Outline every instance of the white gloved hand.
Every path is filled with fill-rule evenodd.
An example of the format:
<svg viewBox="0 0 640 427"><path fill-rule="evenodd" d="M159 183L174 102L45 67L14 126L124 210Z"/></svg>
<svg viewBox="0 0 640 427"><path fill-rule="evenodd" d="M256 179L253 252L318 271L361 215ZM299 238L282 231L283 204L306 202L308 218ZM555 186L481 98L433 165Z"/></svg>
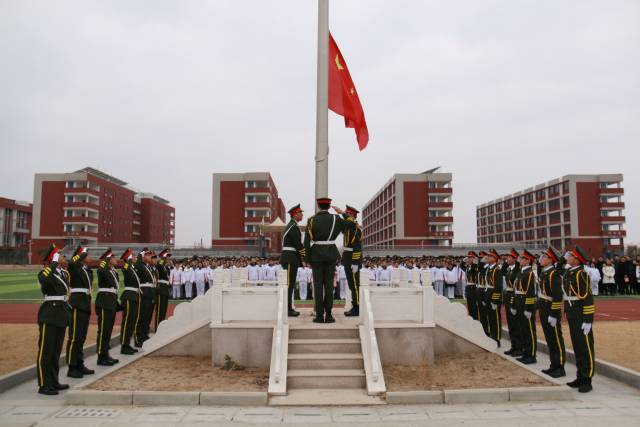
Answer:
<svg viewBox="0 0 640 427"><path fill-rule="evenodd" d="M481 301L481 304L484 306L486 306L486 302L485 301Z"/></svg>
<svg viewBox="0 0 640 427"><path fill-rule="evenodd" d="M524 311L524 314L527 319L530 320L532 316L532 312L528 311Z"/></svg>
<svg viewBox="0 0 640 427"><path fill-rule="evenodd" d="M353 273L357 273L358 272L358 268L360 268L356 265L352 265L351 268L351 269Z"/></svg>
<svg viewBox="0 0 640 427"><path fill-rule="evenodd" d="M584 335L588 335L591 330L592 326L592 324L590 323L583 323L581 327L581 328L583 331Z"/></svg>
<svg viewBox="0 0 640 427"><path fill-rule="evenodd" d="M55 253L52 258L52 262L58 262L60 254L59 253Z"/></svg>
<svg viewBox="0 0 640 427"><path fill-rule="evenodd" d="M497 305L493 303L491 303L491 308L492 310L496 310L497 309Z"/></svg>
<svg viewBox="0 0 640 427"><path fill-rule="evenodd" d="M517 314L517 310L513 308L510 309L511 314L515 316Z"/></svg>
<svg viewBox="0 0 640 427"><path fill-rule="evenodd" d="M557 324L557 320L556 318L552 316L548 316L548 322L551 327L555 328Z"/></svg>

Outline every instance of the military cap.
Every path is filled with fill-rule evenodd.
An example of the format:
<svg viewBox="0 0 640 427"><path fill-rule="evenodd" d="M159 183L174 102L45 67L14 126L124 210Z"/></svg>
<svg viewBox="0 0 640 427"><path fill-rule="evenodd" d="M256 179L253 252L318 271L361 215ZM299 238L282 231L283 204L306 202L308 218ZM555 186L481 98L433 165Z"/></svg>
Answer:
<svg viewBox="0 0 640 427"><path fill-rule="evenodd" d="M298 204L289 209L288 213L292 216L298 213L299 212L303 212L303 210L301 208L300 204Z"/></svg>
<svg viewBox="0 0 640 427"><path fill-rule="evenodd" d="M532 263L536 261L536 257L535 256L525 249L524 249L521 254L521 258L522 257L529 260Z"/></svg>
<svg viewBox="0 0 640 427"><path fill-rule="evenodd" d="M519 256L518 252L514 249L516 248L512 248L510 252L510 253L507 254L507 256L512 257L515 259L517 259Z"/></svg>
<svg viewBox="0 0 640 427"><path fill-rule="evenodd" d="M548 247L542 254L542 255L547 257L551 259L553 263L558 263L560 259L560 258L553 248L552 247Z"/></svg>
<svg viewBox="0 0 640 427"><path fill-rule="evenodd" d="M121 260L127 261L133 257L133 252L131 248L127 248L126 250L121 257Z"/></svg>
<svg viewBox="0 0 640 427"><path fill-rule="evenodd" d="M112 257L114 255L111 248L109 248L98 258L101 260L105 260Z"/></svg>
<svg viewBox="0 0 640 427"><path fill-rule="evenodd" d="M584 251L580 246L575 246L574 250L570 251L571 255L578 259L580 263L584 265L588 263L588 257Z"/></svg>
<svg viewBox="0 0 640 427"><path fill-rule="evenodd" d="M53 242L47 249L44 255L43 259L43 263L47 264L51 263L52 260L55 255L59 252L59 249Z"/></svg>

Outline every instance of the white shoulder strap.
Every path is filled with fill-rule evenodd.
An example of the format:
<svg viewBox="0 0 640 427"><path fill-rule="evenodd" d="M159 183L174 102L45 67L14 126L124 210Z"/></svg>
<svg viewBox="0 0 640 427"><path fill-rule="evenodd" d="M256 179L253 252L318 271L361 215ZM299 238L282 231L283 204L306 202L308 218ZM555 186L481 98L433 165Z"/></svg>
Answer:
<svg viewBox="0 0 640 427"><path fill-rule="evenodd" d="M327 239L327 241L331 241L331 237L333 233L336 221L336 214L332 215L333 219L332 226L329 235Z"/></svg>

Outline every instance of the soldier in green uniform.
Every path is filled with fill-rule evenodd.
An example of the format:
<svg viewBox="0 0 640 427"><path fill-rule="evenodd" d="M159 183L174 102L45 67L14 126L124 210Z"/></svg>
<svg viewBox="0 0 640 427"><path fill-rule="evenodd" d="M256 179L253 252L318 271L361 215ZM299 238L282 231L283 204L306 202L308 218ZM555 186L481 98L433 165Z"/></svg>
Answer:
<svg viewBox="0 0 640 427"><path fill-rule="evenodd" d="M487 320L489 336L495 340L500 348L502 323L501 319L500 312L503 284L503 276L500 268L497 263L500 258L499 254L492 248L485 257L488 265L485 270L485 296Z"/></svg>
<svg viewBox="0 0 640 427"><path fill-rule="evenodd" d="M100 257L100 265L97 272L98 278L98 290L95 302L96 311L98 316L97 349L98 359L97 364L104 366L111 366L119 362L109 355L111 336L118 306L118 300L117 302L119 282L118 274L115 268L117 261L110 247Z"/></svg>
<svg viewBox="0 0 640 427"><path fill-rule="evenodd" d="M563 300L562 285L562 277L563 271L555 267L559 262L559 257L550 246L540 257L540 264L542 268L540 275L540 284L538 304L540 322L545 336L545 340L548 346L551 365L549 369L543 369L542 372L554 378L562 377L566 375L564 367L565 359L565 345L561 327L562 313L561 309Z"/></svg>
<svg viewBox="0 0 640 427"><path fill-rule="evenodd" d="M479 260L477 273L476 290L476 296L478 311L478 317L481 324L486 335L490 337L487 313L487 308L485 292L486 270L487 265L485 261L487 253L484 251L479 251Z"/></svg>
<svg viewBox="0 0 640 427"><path fill-rule="evenodd" d="M594 374L595 349L593 332L592 328L595 311L594 301L589 274L583 270L588 258L580 247L576 246L574 250L569 252L565 256L569 268L565 273L563 284L565 304L565 312L569 326L572 344L576 358L577 378L573 381L566 384L573 388L577 388L580 393L590 392L592 388L592 378Z"/></svg>
<svg viewBox="0 0 640 427"><path fill-rule="evenodd" d="M317 198L318 211L315 215L309 218L305 234L305 244L306 261L312 264L314 287L315 309L316 316L312 321L316 323L334 323L335 320L332 315L333 297L333 283L336 265L339 254L334 242L338 235L346 230L352 232L356 229L354 220L348 216L339 208L334 206L333 208L338 215L327 212L331 206L331 199L326 197ZM343 217L338 216L343 213Z"/></svg>
<svg viewBox="0 0 640 427"><path fill-rule="evenodd" d="M83 378L84 375L94 374L94 370L88 369L84 364L84 359L83 350L88 330L89 322L91 314L91 294L93 278L93 272L87 267L91 260L89 254L88 249L81 246L78 246L72 256L71 260L68 264L68 268L70 279L70 287L69 304L71 308L71 317L69 327L69 335L66 348L66 360L68 367L67 377L76 378Z"/></svg>
<svg viewBox="0 0 640 427"><path fill-rule="evenodd" d="M38 311L38 322L39 330L38 349L36 359L36 370L39 389L38 393L46 395L57 395L59 390L69 389L68 384L60 384L58 380L59 368L59 362L67 326L70 318L69 313L69 308L67 304L68 284L62 273L62 269L67 266L66 260L53 243L48 250L43 260L44 268L38 273L38 281L42 292L44 296L44 300Z"/></svg>
<svg viewBox="0 0 640 427"><path fill-rule="evenodd" d="M515 300L515 284L520 272L518 260L519 256L518 252L513 248L506 258L506 263L507 267L504 275L505 283L504 295L503 298L508 330L511 343L511 348L503 353L513 357L520 357L523 355L522 348L522 343L520 335L520 328L517 322Z"/></svg>
<svg viewBox="0 0 640 427"><path fill-rule="evenodd" d="M157 264L158 286L156 294L155 313L155 326L154 330L157 330L159 323L166 319L167 310L170 293L169 275L170 271L168 267L169 258L172 256L168 249L165 249L159 253L159 260Z"/></svg>
<svg viewBox="0 0 640 427"><path fill-rule="evenodd" d="M473 251L469 251L465 262L466 266L466 273L467 283L465 287L464 294L466 300L468 313L474 320L478 320L477 292L476 288L478 271L477 254Z"/></svg>
<svg viewBox="0 0 640 427"><path fill-rule="evenodd" d="M121 296L121 304L123 308L122 323L120 333L121 354L126 354L130 355L139 351L130 345L140 313L140 282L135 268L132 263L133 261L133 252L129 247L120 258L124 263L122 269L124 276L124 290Z"/></svg>
<svg viewBox="0 0 640 427"><path fill-rule="evenodd" d="M283 235L282 252L279 260L282 267L286 272L287 276L288 296L288 316L292 317L299 316L300 312L293 310L293 295L298 271L306 254L305 248L302 242L302 235L297 223L303 219L303 211L298 203L288 211L291 218L284 231Z"/></svg>
<svg viewBox="0 0 640 427"><path fill-rule="evenodd" d="M145 248L138 254L135 267L140 283L141 296L140 301L140 314L136 326L135 337L135 343L136 347L142 347L142 344L149 338L150 324L152 318L156 293L156 278L153 266L153 252Z"/></svg>
<svg viewBox="0 0 640 427"><path fill-rule="evenodd" d="M536 261L536 257L524 249L520 256L521 270L515 284L516 320L520 330L520 337L522 345L522 356L516 360L524 364L533 364L537 362L536 358L537 350L537 336L535 320L536 299L537 291L536 278L531 265Z"/></svg>
<svg viewBox="0 0 640 427"><path fill-rule="evenodd" d="M351 293L352 309L343 314L348 317L359 316L359 300L360 278L359 272L362 266L362 231L357 221L358 210L346 204L345 214L355 222L355 228L353 231L347 230L343 233L343 250L341 262L344 268L349 289Z"/></svg>

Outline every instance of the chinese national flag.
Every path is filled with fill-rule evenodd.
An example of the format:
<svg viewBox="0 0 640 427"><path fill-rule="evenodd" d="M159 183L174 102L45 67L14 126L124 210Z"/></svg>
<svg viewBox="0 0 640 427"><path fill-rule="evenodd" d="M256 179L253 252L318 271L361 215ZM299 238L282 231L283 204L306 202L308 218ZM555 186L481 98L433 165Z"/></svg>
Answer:
<svg viewBox="0 0 640 427"><path fill-rule="evenodd" d="M330 34L329 39L328 105L330 110L344 117L345 123L345 127L354 128L357 138L359 149L362 150L367 146L369 137L363 109L353 82L344 59L334 39Z"/></svg>

